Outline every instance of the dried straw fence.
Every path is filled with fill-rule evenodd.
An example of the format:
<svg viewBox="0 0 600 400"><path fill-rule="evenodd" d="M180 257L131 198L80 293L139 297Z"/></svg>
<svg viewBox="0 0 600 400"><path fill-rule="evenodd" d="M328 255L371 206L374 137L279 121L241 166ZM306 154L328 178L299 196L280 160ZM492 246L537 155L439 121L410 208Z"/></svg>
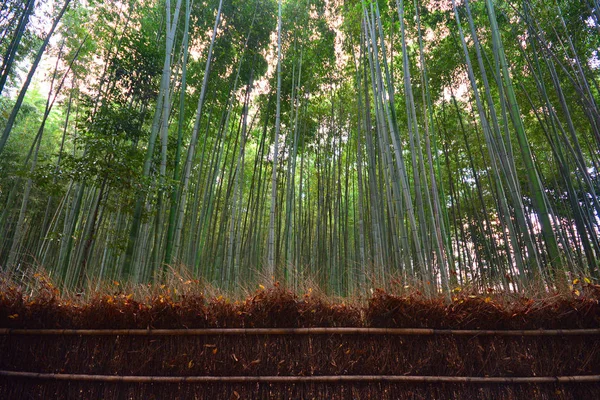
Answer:
<svg viewBox="0 0 600 400"><path fill-rule="evenodd" d="M349 327L309 327L302 328L118 329L0 329L0 397L5 398L235 398L304 397L333 398L494 398L595 398L600 391L600 329L558 329L502 330Z"/></svg>
<svg viewBox="0 0 600 400"><path fill-rule="evenodd" d="M0 294L0 399L236 399L241 398L332 399L600 399L600 295L595 292L580 300L518 301L509 306L482 298L464 296L451 303L439 299L401 298L378 292L366 307L332 304L309 297L298 297L281 290L263 291L241 303L190 297L176 301L160 296L140 304L126 295L106 296L82 305L69 304L53 297L28 299L17 293Z"/></svg>

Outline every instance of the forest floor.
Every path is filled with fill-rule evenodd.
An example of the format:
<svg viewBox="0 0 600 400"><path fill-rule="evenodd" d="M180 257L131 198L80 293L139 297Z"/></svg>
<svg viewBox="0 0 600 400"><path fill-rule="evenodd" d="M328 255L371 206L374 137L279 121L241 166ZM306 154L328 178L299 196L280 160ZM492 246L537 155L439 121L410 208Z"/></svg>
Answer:
<svg viewBox="0 0 600 400"><path fill-rule="evenodd" d="M163 285L128 291L116 282L90 296L63 296L44 276L37 276L35 285L26 287L4 280L0 286L0 399L38 398L180 399L195 398L258 398L497 399L543 398L588 399L600 397L600 380L539 383L444 381L445 377L505 378L579 376L600 376L600 286L575 280L569 293L557 293L531 298L514 294L455 291L450 298L443 296L430 298L416 292L397 296L377 289L368 299L347 300L330 298L311 290L301 296L281 287L260 288L243 299L232 300L222 294L207 295L195 281L183 281L176 287ZM260 334L185 334L177 333L149 334L156 329L173 330L239 328L311 328L315 327L406 328L406 333L372 334L358 330L354 333L300 334L264 331ZM598 329L596 333L540 335L504 335L496 333L438 334L417 328L444 330L513 330ZM171 382L136 382L134 377L206 377L253 377L251 381ZM345 381L259 382L258 377L356 377ZM69 332L42 333L48 329L83 329L102 330L85 334ZM393 381L385 377L443 377L437 380ZM10 372L42 373L48 376L10 376ZM142 329L148 333L127 333L116 329ZM129 381L105 379L117 376L133 377Z"/></svg>

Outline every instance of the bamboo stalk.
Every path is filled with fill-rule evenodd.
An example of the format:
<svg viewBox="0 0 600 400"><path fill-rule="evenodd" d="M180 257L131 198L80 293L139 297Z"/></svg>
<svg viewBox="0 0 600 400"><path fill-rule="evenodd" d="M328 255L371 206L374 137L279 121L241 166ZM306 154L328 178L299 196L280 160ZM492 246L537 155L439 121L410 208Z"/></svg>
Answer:
<svg viewBox="0 0 600 400"><path fill-rule="evenodd" d="M560 383L593 383L600 382L600 375L557 376L529 377L481 377L459 376L425 376L381 375L344 375L310 376L128 376L42 373L9 371L0 370L0 376L16 378L45 379L71 381L132 383L258 383L262 382L275 383L333 383L356 382L393 382L416 383L440 383L523 384Z"/></svg>
<svg viewBox="0 0 600 400"><path fill-rule="evenodd" d="M548 329L526 330L480 330L474 329L466 330L419 328L379 328L357 327L311 327L309 328L211 328L189 329L24 329L0 328L0 335L31 335L47 336L56 335L69 336L73 335L82 336L202 336L220 335L222 336L241 335L364 335L437 336L571 336L600 335L600 329Z"/></svg>

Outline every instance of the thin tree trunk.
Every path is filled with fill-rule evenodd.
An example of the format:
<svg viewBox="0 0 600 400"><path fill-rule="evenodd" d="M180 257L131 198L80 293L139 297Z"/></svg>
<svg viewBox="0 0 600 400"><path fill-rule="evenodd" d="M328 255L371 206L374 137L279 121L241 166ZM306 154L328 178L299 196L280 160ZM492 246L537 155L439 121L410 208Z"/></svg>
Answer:
<svg viewBox="0 0 600 400"><path fill-rule="evenodd" d="M281 48L282 20L281 9L282 7L281 0L278 3L277 54L277 83L276 106L276 110L275 131L273 149L273 163L271 185L271 199L268 244L268 258L266 271L267 279L274 281L276 262L275 255L276 251L275 240L275 219L277 200L277 174L278 164L279 142L281 111Z"/></svg>

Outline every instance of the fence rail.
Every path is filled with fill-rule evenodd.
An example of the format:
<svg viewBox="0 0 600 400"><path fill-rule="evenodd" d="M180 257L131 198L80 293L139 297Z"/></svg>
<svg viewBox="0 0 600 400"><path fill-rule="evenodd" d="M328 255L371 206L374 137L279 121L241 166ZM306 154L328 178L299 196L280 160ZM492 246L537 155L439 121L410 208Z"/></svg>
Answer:
<svg viewBox="0 0 600 400"><path fill-rule="evenodd" d="M490 384L533 384L556 383L593 383L600 382L600 375L595 375L523 377L482 377L460 376L415 376L393 375L337 375L315 376L125 376L103 375L68 374L41 373L0 370L0 377L22 378L50 380L129 383L333 383L356 382L387 382L410 383L467 383Z"/></svg>
<svg viewBox="0 0 600 400"><path fill-rule="evenodd" d="M444 336L580 336L600 335L600 329L546 329L524 330L486 330L466 329L462 330L452 329L406 328L378 328L356 327L312 327L310 328L214 328L192 329L23 329L1 328L0 335L71 336L191 336L234 335L367 335Z"/></svg>

